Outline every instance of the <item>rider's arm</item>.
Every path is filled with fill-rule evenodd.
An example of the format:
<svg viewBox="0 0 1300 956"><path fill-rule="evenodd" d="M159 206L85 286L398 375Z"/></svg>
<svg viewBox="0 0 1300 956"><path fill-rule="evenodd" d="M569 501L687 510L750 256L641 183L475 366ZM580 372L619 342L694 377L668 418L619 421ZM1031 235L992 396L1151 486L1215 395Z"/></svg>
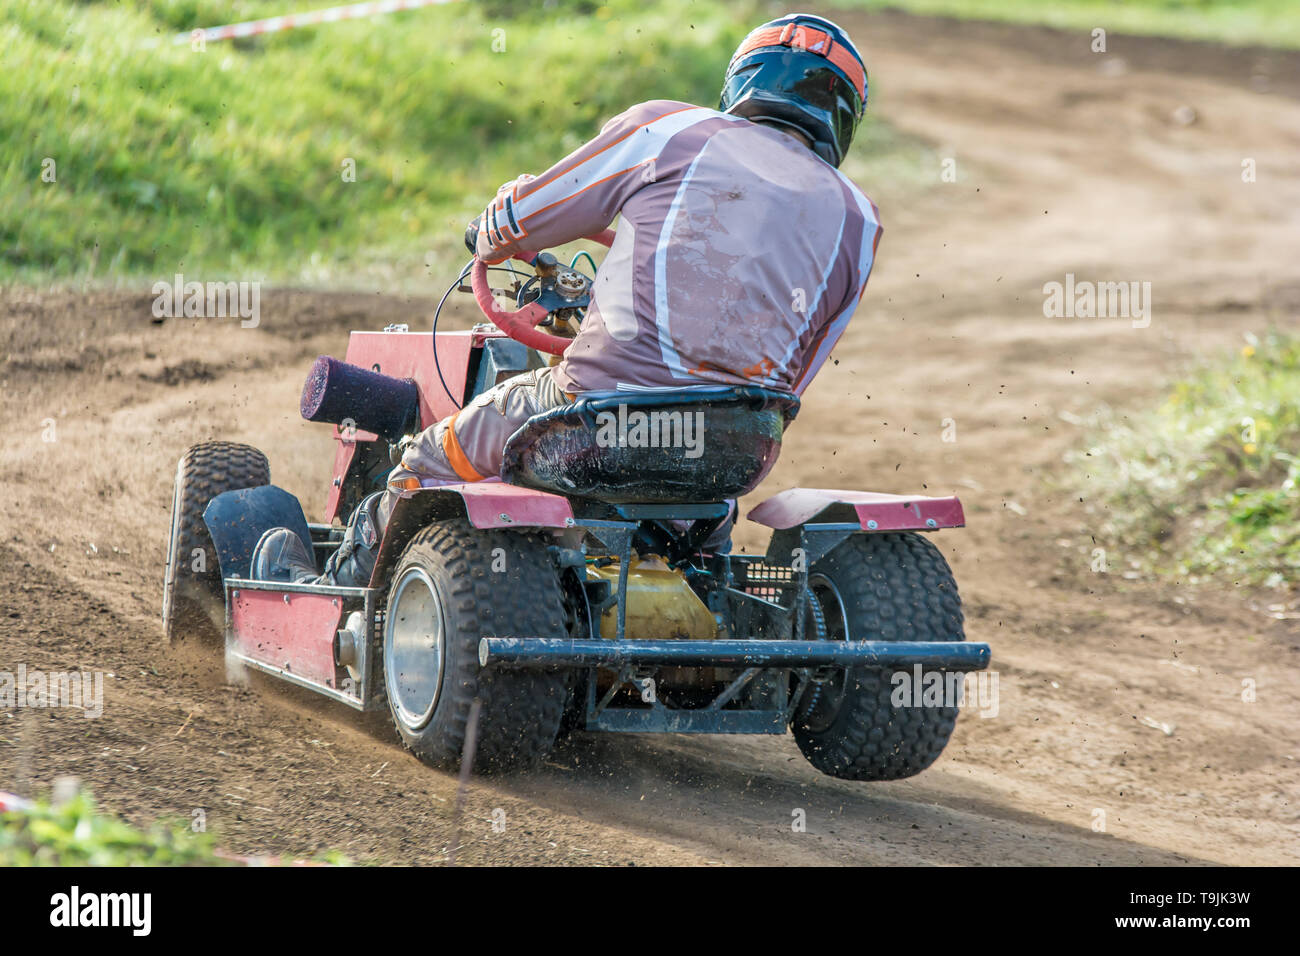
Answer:
<svg viewBox="0 0 1300 956"><path fill-rule="evenodd" d="M598 136L537 177L525 175L503 185L480 219L476 253L487 262L498 262L525 250L534 252L599 232L609 225L630 196L655 178L654 162L666 140L693 120L702 109L681 102L658 100L638 105L607 122Z"/></svg>

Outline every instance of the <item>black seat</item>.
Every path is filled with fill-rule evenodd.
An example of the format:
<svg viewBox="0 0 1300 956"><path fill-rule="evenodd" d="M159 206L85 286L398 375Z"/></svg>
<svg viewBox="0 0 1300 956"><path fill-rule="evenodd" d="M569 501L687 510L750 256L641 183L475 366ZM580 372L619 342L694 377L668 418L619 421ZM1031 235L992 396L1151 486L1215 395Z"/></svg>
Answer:
<svg viewBox="0 0 1300 956"><path fill-rule="evenodd" d="M531 488L614 503L694 503L719 501L749 493L767 474L777 459L784 428L796 415L800 402L796 396L755 386L718 387L604 394L552 409L531 418L509 439L504 451L502 476L507 482Z"/></svg>

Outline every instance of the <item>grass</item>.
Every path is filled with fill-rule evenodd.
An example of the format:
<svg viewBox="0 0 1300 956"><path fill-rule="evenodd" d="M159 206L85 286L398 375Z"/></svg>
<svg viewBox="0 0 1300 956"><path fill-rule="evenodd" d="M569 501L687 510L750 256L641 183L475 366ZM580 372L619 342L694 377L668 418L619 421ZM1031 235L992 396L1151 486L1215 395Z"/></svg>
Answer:
<svg viewBox="0 0 1300 956"><path fill-rule="evenodd" d="M212 835L205 833L194 833L184 824L155 823L148 831L141 831L111 816L99 812L90 794L84 791L57 805L38 800L27 808L0 814L0 866L27 866L230 865L215 854Z"/></svg>
<svg viewBox="0 0 1300 956"><path fill-rule="evenodd" d="M1080 489L1101 518L1096 540L1105 546L1110 541L1130 550L1138 567L1194 582L1205 580L1295 592L1300 584L1300 338L1272 333L1261 338L1251 337L1235 358L1204 366L1173 386L1164 402L1156 410L1133 417L1102 416L1094 430L1090 448L1071 456Z"/></svg>
<svg viewBox="0 0 1300 956"><path fill-rule="evenodd" d="M416 264L456 247L465 222L482 208L500 183L523 171L538 172L593 135L604 121L637 100L662 97L713 103L727 59L753 18L743 5L672 0L647 6L636 1L459 4L210 45L204 50L149 42L187 29L330 5L326 0L305 3L199 0L140 0L134 3L57 0L0 0L0 230L0 280L115 277L164 278L179 270L207 278L327 280L401 257Z"/></svg>
<svg viewBox="0 0 1300 956"><path fill-rule="evenodd" d="M0 866L223 866L261 864L279 865L289 862L278 858L251 859L233 856L216 848L214 834L194 831L185 821L156 821L146 830L140 830L98 809L90 791L80 789L63 801L37 800L22 808L0 814ZM320 855L315 862L348 866L348 859L332 851Z"/></svg>
<svg viewBox="0 0 1300 956"><path fill-rule="evenodd" d="M345 285L441 276L459 255L458 234L500 183L523 171L538 172L594 134L605 120L634 102L656 96L713 104L728 57L747 28L772 12L755 1L665 0L647 5L635 0L482 0L209 45L202 52L164 41L187 29L330 5L323 0L0 0L0 268L0 281L156 281L180 272L206 279ZM1286 15L1289 0L1154 0L1125 4L1073 0L841 0L856 7L900 6L912 10L1241 41L1300 44L1300 18ZM869 118L845 170L863 183L923 181L924 149Z"/></svg>
<svg viewBox="0 0 1300 956"><path fill-rule="evenodd" d="M1090 31L1096 27L1119 33L1167 36L1239 45L1250 44L1294 48L1300 47L1300 21L1294 0L1081 0L831 0L838 7L861 9L900 9L915 13L1045 25L1064 29Z"/></svg>

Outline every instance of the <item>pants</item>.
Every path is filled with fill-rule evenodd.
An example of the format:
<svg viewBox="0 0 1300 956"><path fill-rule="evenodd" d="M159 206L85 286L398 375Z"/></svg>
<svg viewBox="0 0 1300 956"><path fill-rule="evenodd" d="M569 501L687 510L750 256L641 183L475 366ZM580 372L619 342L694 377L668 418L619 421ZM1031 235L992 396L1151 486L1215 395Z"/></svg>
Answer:
<svg viewBox="0 0 1300 956"><path fill-rule="evenodd" d="M405 450L401 462L389 475L388 488L378 506L378 517L381 530L385 526L401 490L482 480L500 473L504 448L510 436L531 417L553 407L571 403L574 399L556 386L549 367L517 375L478 395L459 411L424 430Z"/></svg>

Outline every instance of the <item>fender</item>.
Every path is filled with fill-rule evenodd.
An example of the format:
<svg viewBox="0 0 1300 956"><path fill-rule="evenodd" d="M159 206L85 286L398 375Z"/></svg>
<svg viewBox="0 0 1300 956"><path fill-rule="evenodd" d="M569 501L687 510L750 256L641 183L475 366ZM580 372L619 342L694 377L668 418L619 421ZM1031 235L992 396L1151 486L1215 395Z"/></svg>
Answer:
<svg viewBox="0 0 1300 956"><path fill-rule="evenodd" d="M203 517L217 555L222 579L250 577L250 562L255 546L264 532L272 528L285 527L296 533L312 555L312 537L298 498L274 484L225 492L212 499L206 506Z"/></svg>
<svg viewBox="0 0 1300 956"><path fill-rule="evenodd" d="M926 531L965 526L964 513L960 501L955 497L903 496L883 493L821 489L793 488L767 499L748 512L748 519L779 531L793 528L808 523L858 523L862 530L871 532Z"/></svg>
<svg viewBox="0 0 1300 956"><path fill-rule="evenodd" d="M574 516L570 502L561 496L508 484L492 478L479 482L454 484L403 491L389 518L369 584L371 588L384 587L403 550L418 531L431 522L462 518L478 529L565 529L573 526Z"/></svg>

